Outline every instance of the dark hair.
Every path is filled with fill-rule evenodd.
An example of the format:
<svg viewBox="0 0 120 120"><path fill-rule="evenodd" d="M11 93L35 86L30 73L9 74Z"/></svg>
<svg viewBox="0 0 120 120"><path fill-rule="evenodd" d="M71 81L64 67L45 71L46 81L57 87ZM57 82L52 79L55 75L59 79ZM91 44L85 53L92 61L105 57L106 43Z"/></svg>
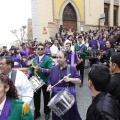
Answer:
<svg viewBox="0 0 120 120"><path fill-rule="evenodd" d="M111 46L111 48L114 48L114 44L113 40L108 40Z"/></svg>
<svg viewBox="0 0 120 120"><path fill-rule="evenodd" d="M82 38L82 36L78 36L78 38Z"/></svg>
<svg viewBox="0 0 120 120"><path fill-rule="evenodd" d="M5 46L3 46L3 48L8 48Z"/></svg>
<svg viewBox="0 0 120 120"><path fill-rule="evenodd" d="M14 59L13 61L12 57L8 56L3 56L2 59L6 59L6 64L11 64L12 69L14 66Z"/></svg>
<svg viewBox="0 0 120 120"><path fill-rule="evenodd" d="M21 46L24 46L25 44L26 43L22 43Z"/></svg>
<svg viewBox="0 0 120 120"><path fill-rule="evenodd" d="M43 46L44 50L45 49L45 45L43 43L39 43L37 46L38 49L38 46Z"/></svg>
<svg viewBox="0 0 120 120"><path fill-rule="evenodd" d="M109 83L111 78L111 74L110 73L109 68L101 64L94 64L91 68L91 69L88 75L89 79L90 80L91 80L95 89L95 90L103 92L106 92L108 88Z"/></svg>
<svg viewBox="0 0 120 120"><path fill-rule="evenodd" d="M71 47L71 43L69 42L68 42L64 45L70 45Z"/></svg>
<svg viewBox="0 0 120 120"><path fill-rule="evenodd" d="M5 96L7 96L14 99L18 99L18 96L17 91L12 81L12 80L9 79L8 76L7 76L0 74L0 81L5 84L5 88L7 84L8 86L9 84L9 90L7 91L7 95Z"/></svg>
<svg viewBox="0 0 120 120"><path fill-rule="evenodd" d="M111 61L112 63L116 63L119 68L120 68L120 52L116 52L112 54L111 57Z"/></svg>
<svg viewBox="0 0 120 120"><path fill-rule="evenodd" d="M17 49L14 47L13 47L9 50L14 50L14 51L15 56L17 53Z"/></svg>

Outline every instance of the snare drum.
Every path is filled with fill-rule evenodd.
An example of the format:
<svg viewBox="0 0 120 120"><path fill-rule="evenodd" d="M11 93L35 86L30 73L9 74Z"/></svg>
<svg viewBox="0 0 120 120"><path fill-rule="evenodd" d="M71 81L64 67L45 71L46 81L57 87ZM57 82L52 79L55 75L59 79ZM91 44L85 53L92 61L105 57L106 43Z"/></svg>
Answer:
<svg viewBox="0 0 120 120"><path fill-rule="evenodd" d="M91 59L96 59L99 54L100 56L100 52L97 50L92 50L88 52L88 56L86 56L86 58Z"/></svg>
<svg viewBox="0 0 120 120"><path fill-rule="evenodd" d="M69 110L73 105L75 101L75 100L74 96L70 93L69 93L67 89L63 89L55 95L50 101L48 104L48 108L49 106L50 108L56 115L60 117L60 116L64 115L68 110L69 112Z"/></svg>
<svg viewBox="0 0 120 120"><path fill-rule="evenodd" d="M25 61L25 64L27 67L32 66L32 59L29 59Z"/></svg>
<svg viewBox="0 0 120 120"><path fill-rule="evenodd" d="M30 83L33 90L35 92L41 87L45 84L43 80L35 76L32 76L30 79Z"/></svg>

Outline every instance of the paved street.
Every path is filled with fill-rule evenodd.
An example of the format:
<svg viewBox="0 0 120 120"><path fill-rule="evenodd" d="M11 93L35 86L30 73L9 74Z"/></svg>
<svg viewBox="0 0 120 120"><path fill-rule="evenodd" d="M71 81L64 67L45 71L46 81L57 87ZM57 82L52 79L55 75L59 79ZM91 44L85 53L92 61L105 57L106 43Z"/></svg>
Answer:
<svg viewBox="0 0 120 120"><path fill-rule="evenodd" d="M82 88L80 88L77 84L76 86L77 96L77 100L79 112L82 118L82 120L85 120L86 116L86 113L87 109L91 102L91 94L90 90L89 90L87 85L88 77L88 73L89 69L85 69L85 75L84 84ZM42 100L41 107L42 107L41 110L41 117L36 120L44 120L43 106L43 102ZM50 120L52 120L51 118Z"/></svg>

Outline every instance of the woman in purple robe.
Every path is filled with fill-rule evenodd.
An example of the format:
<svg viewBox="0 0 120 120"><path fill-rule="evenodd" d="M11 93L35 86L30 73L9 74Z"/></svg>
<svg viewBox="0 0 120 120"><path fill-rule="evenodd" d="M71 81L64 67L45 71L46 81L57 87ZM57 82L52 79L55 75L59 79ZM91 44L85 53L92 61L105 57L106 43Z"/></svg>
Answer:
<svg viewBox="0 0 120 120"><path fill-rule="evenodd" d="M22 59L20 54L17 53L17 50L14 46L12 49L11 47L11 52L10 56L13 58L14 62L14 67L17 68L21 67L22 66L21 63L22 65L22 60L20 59Z"/></svg>
<svg viewBox="0 0 120 120"><path fill-rule="evenodd" d="M68 71L68 66L66 62L66 53L65 53L61 51L60 50L57 54L57 59L58 65L52 68L51 72L48 82L48 86L47 91L51 91L51 87L55 84L61 79L65 80L63 81L59 84L55 86L52 90L52 98L55 95L64 88L66 88L67 87L69 91L73 96L74 94L75 99L75 103L73 105L69 110L69 111L65 113L65 114L60 117L59 117L52 112L52 120L81 120L81 118L79 114L77 106L76 97L75 84L79 83L81 82L80 77L80 76L77 71L75 67L71 66L70 65L69 72ZM70 77L67 77L67 73L70 73L71 74Z"/></svg>
<svg viewBox="0 0 120 120"><path fill-rule="evenodd" d="M27 60L29 60L31 56L30 53L29 49L27 48L25 43L22 43L21 47L22 45L22 49L20 50L20 54L23 60L22 65L22 67L28 67L26 64Z"/></svg>

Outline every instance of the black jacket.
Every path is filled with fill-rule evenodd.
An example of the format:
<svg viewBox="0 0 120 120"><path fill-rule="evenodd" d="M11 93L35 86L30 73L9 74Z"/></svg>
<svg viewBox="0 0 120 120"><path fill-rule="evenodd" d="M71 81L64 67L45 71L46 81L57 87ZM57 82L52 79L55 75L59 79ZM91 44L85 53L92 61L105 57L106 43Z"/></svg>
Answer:
<svg viewBox="0 0 120 120"><path fill-rule="evenodd" d="M120 73L118 73L114 74L111 78L110 83L108 87L108 92L113 96L114 96L119 103L120 106Z"/></svg>
<svg viewBox="0 0 120 120"><path fill-rule="evenodd" d="M105 52L107 53L103 54L103 61L107 63L106 67L107 65L109 67L110 62L109 61L111 56L115 51L115 49L114 48L110 48Z"/></svg>
<svg viewBox="0 0 120 120"><path fill-rule="evenodd" d="M119 106L113 96L112 96L108 93L102 93L98 94L93 100L92 103L89 107L87 113L87 115L86 120L120 120L120 111Z"/></svg>

